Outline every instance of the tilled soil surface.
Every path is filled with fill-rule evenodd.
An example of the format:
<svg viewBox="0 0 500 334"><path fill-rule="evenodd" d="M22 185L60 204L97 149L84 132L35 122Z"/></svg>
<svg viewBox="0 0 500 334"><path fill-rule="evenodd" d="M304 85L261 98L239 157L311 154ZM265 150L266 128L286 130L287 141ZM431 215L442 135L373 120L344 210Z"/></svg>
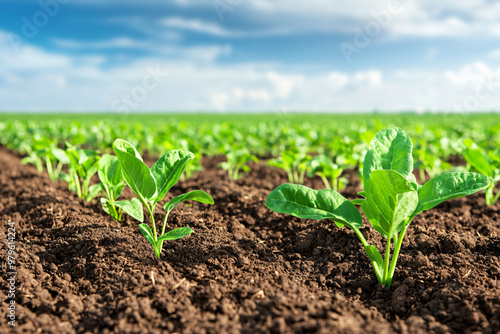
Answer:
<svg viewBox="0 0 500 334"><path fill-rule="evenodd" d="M47 175L38 173L33 166L22 166L18 156L0 147L0 205L2 253L0 260L2 271L1 293L2 299L0 333L7 333L12 329L7 323L6 271L7 224L10 219L16 226L17 275L16 279L17 331L28 333L366 333L427 333L466 332L498 333L500 329L500 239L499 206L486 208L482 193L445 203L417 217L408 230L391 290L378 284L367 257L356 235L347 229L339 229L328 221L303 220L271 212L263 205L270 190L287 181L285 174L262 164L253 166L252 172L236 182L230 182L224 171L215 168L217 160L205 160L206 170L174 187L169 197L194 189L205 190L214 196L215 206L201 204L179 205L169 216L169 228L191 226L196 232L182 240L165 243L161 260L154 257L153 249L142 236L134 220L127 216L121 224L104 213L97 199L87 204L68 191L65 182L52 183ZM368 241L381 249L383 241L365 220L363 231ZM352 173L350 186L342 194L351 200L359 189L359 179ZM323 187L320 180L312 180L307 185L318 189ZM161 223L164 213L159 205L155 215ZM123 193L130 199L130 190Z"/></svg>

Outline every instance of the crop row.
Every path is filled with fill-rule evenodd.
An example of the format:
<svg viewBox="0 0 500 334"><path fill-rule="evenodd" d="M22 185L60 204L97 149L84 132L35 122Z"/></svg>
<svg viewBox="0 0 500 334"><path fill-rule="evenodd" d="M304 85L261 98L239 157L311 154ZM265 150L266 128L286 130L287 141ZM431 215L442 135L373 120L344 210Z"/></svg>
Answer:
<svg viewBox="0 0 500 334"><path fill-rule="evenodd" d="M70 184L75 183L61 172L61 166L70 162L63 150L72 146L95 150L109 154L115 138L126 138L137 150L150 156L162 156L166 151L176 149L194 152L194 157L187 165L181 177L188 178L194 173L202 170L201 156L225 156L226 161L218 165L228 172L229 179L237 179L250 170L249 163L265 159L267 164L286 170L290 183L304 183L304 177L320 176L327 188L342 190L348 182L341 174L346 169L362 170L364 157L368 149L368 145L377 131L390 126L403 125L413 141L412 161L421 182L438 175L444 171L480 171L498 182L500 163L500 117L493 115L469 115L449 116L431 115L420 116L404 115L382 115L378 118L364 116L298 115L278 115L211 117L204 116L187 118L153 115L140 117L131 115L128 119L117 120L111 116L71 117L66 120L46 118L32 120L18 116L5 117L5 121L0 123L0 143L26 156L23 162L35 164L40 171L44 164L52 179L57 179L60 173ZM498 199L493 184L486 192L487 204L493 204ZM466 166L452 166L450 161L466 161ZM98 190L96 186L90 190Z"/></svg>
<svg viewBox="0 0 500 334"><path fill-rule="evenodd" d="M417 180L413 171L413 142L405 131L399 128L379 130L370 140L369 146L364 149L363 160L359 161L350 156L343 161L359 168L363 189L357 194L361 197L350 201L337 192L346 181L341 178L344 165L339 164L339 157L330 158L325 152L312 156L297 147L293 150L284 150L278 158L269 160L270 165L282 168L288 173L290 183L279 186L270 193L266 201L267 207L274 211L308 219L330 219L340 228L345 226L353 230L359 238L370 260L379 282L387 287L391 286L402 243L407 227L419 213L430 209L447 200L469 195L486 188L486 204L492 204L499 198L494 193L494 187L498 174L491 164L495 159L497 151L491 151L485 155L470 138L464 141L463 153L469 168L481 172L449 171L437 175L422 185ZM35 139L33 144L44 147L32 148L23 162L31 162L41 169L42 159L52 180L57 181L60 177L68 182L69 189L77 192L78 196L88 201L101 194L100 200L104 211L120 222L123 211L140 222L139 228L145 238L153 247L156 256L160 259L163 242L184 237L194 232L189 226L166 231L167 221L170 212L181 202L192 200L207 204L214 204L212 197L199 189L174 197L164 205L166 213L161 232L158 233L154 216L155 208L182 176L189 162L196 156L189 151L177 149L169 150L156 161L150 169L134 145L124 139L116 139L112 146L115 156L105 153L101 156L95 150L79 148L66 141L64 150L53 140L47 138ZM247 162L258 160L246 147L233 148L227 143L227 161L222 164L231 178L237 178L240 170L248 170ZM362 217L355 205L359 205L374 229L388 240L384 258L376 247L369 244L361 232ZM327 189L315 190L302 185L306 172L310 175L319 175L324 181ZM137 197L126 200L118 200L127 184ZM144 222L144 208L148 212L151 226ZM97 172L100 182L91 185L91 179ZM64 164L68 164L67 173L62 172Z"/></svg>

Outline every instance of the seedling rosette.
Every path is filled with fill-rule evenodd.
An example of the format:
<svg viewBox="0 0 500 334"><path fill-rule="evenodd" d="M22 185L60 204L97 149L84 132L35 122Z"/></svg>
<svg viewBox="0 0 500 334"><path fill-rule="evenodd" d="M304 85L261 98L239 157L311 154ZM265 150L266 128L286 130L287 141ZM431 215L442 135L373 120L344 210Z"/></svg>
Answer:
<svg viewBox="0 0 500 334"><path fill-rule="evenodd" d="M500 191L495 194L495 186L500 180L500 149L489 151L487 155L470 140L466 140L464 144L468 147L464 150L463 155L468 164L470 170L473 170L484 174L490 177L493 181L489 187L485 190L485 199L487 205L494 205L498 200L500 196Z"/></svg>
<svg viewBox="0 0 500 334"><path fill-rule="evenodd" d="M398 128L380 130L372 140L363 163L363 180L365 191L360 192L361 198L350 201L332 189L314 190L298 184L284 184L271 191L266 201L266 206L275 212L289 214L300 218L320 220L325 219L333 220L339 228L346 226L354 231L359 238L373 266L378 282L390 288L393 279L396 265L405 233L410 223L419 213L430 209L447 200L469 195L486 188L491 184L491 179L483 174L466 172L443 173L433 178L422 186L417 183L413 174L412 143L406 132ZM384 258L375 246L369 244L361 232L362 217L355 205L361 205L362 210L375 230L388 240ZM394 243L394 250L391 255L391 243Z"/></svg>
<svg viewBox="0 0 500 334"><path fill-rule="evenodd" d="M154 216L154 210L157 203L164 199L169 190L177 183L185 168L188 161L194 158L194 154L190 152L181 150L171 150L166 152L150 169L143 161L142 157L135 148L128 142L122 139L117 139L113 144L113 149L120 164L125 181L137 196L139 201L148 211L151 220L152 228L144 223L144 219L142 207L137 207L137 205L132 203L134 209L121 207L123 210L130 214L130 211L135 211L133 217L140 221L139 227L142 233L148 242L152 244L156 256L160 258L163 242L169 240L174 240L182 238L194 232L190 227L184 227L165 232L167 224L168 215L176 205L188 200L193 200L207 204L214 204L212 197L208 194L200 190L196 190L177 196L164 205L166 214L162 229L161 234L157 234Z"/></svg>

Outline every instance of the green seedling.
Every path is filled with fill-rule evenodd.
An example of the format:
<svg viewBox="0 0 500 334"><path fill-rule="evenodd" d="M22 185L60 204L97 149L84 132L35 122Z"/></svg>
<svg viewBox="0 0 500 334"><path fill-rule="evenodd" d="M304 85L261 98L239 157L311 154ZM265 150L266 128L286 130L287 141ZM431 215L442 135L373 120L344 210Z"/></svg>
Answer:
<svg viewBox="0 0 500 334"><path fill-rule="evenodd" d="M121 165L116 157L108 154L104 154L99 161L99 166L98 175L101 182L102 191L105 196L100 199L105 212L118 221L122 221L122 211L124 211L132 217L139 220L143 217L143 211L141 202L137 198L133 198L130 200L117 201L123 190L126 184L123 177Z"/></svg>
<svg viewBox="0 0 500 334"><path fill-rule="evenodd" d="M139 227L146 240L152 245L156 256L160 258L163 242L167 240L174 240L182 238L194 232L190 227L185 227L179 228L166 232L167 221L169 214L176 205L187 200L193 200L207 204L214 204L212 197L208 194L200 190L196 190L177 196L165 204L166 215L160 235L157 234L154 216L154 210L157 203L164 199L169 190L177 183L189 160L194 158L194 154L190 152L181 150L171 150L166 152L150 169L143 161L142 157L135 148L128 142L122 139L117 139L113 144L113 149L120 164L125 181L137 196L139 201L148 211L151 221L152 228L145 224L143 214L139 217L134 217L140 222Z"/></svg>
<svg viewBox="0 0 500 334"><path fill-rule="evenodd" d="M422 140L419 144L419 148L413 150L413 155L416 160L414 167L418 170L420 182L425 182L426 178L426 172L430 179L431 178L435 177L444 171L452 168L452 165L449 163L440 159L438 153L431 151L428 147L426 142Z"/></svg>
<svg viewBox="0 0 500 334"><path fill-rule="evenodd" d="M247 172L251 171L250 167L247 164L251 162L258 162L258 158L254 155L250 153L248 149L244 147L235 148L231 148L227 147L227 152L226 157L227 161L219 164L221 168L227 171L230 180L237 180L242 176L241 172Z"/></svg>
<svg viewBox="0 0 500 334"><path fill-rule="evenodd" d="M64 178L68 183L69 189L72 191L76 191L79 197L88 201L90 201L98 195L102 189L100 184L90 185L92 176L96 174L99 168L99 157L96 151L88 149L83 149L77 148L66 141L66 146L67 148L65 152L69 160L68 173Z"/></svg>
<svg viewBox="0 0 500 334"><path fill-rule="evenodd" d="M349 181L346 178L341 176L344 170L342 167L334 163L328 156L324 155L319 155L314 157L309 161L307 165L309 170L308 173L308 177L312 177L315 175L320 176L327 189L332 189L336 191L343 190Z"/></svg>
<svg viewBox="0 0 500 334"><path fill-rule="evenodd" d="M398 258L405 233L410 223L419 213L430 209L447 200L469 195L487 187L491 184L490 178L482 174L465 172L444 173L430 180L422 186L417 183L413 174L412 143L410 138L402 129L393 128L379 131L372 140L364 160L363 177L365 191L360 193L364 198L349 201L334 190L326 189L317 191L301 185L285 184L278 187L271 192L266 201L266 206L275 212L288 214L301 218L320 220L321 219L332 219L339 228L346 226L354 231L361 241L374 269L378 281L386 287L391 286ZM362 217L355 205L361 205L363 212L375 230L379 232L387 241L384 259L376 247L368 243L360 230L362 223ZM391 242L394 242L394 250L391 256Z"/></svg>
<svg viewBox="0 0 500 334"><path fill-rule="evenodd" d="M467 147L463 152L463 155L468 164L470 170L474 170L490 177L493 181L485 192L486 205L492 205L496 203L500 196L500 190L495 195L494 191L495 186L500 180L500 150L489 151L487 155L470 141L468 139L465 143Z"/></svg>
<svg viewBox="0 0 500 334"><path fill-rule="evenodd" d="M65 151L57 147L56 143L46 138L34 140L32 149L27 157L23 158L21 162L24 164L29 163L34 164L39 172L43 172L43 164L44 162L48 174L51 180L54 182L58 180L61 174L63 165L68 164L69 160L65 153Z"/></svg>
<svg viewBox="0 0 500 334"><path fill-rule="evenodd" d="M287 174L290 183L303 184L304 182L304 178L308 169L307 164L311 158L310 156L303 152L297 151L283 151L279 159L272 159L269 161L269 165L285 170Z"/></svg>

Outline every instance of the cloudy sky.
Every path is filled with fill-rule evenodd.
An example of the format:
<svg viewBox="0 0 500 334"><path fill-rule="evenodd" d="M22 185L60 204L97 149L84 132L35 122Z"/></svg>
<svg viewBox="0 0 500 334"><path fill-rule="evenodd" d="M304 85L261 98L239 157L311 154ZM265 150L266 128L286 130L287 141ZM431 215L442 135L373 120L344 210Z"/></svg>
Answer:
<svg viewBox="0 0 500 334"><path fill-rule="evenodd" d="M398 1L360 0L351 1L317 0L107 0L2 0L0 7L0 110L13 111L368 111L376 110L455 111L500 110L500 2L487 0L404 0Z"/></svg>

